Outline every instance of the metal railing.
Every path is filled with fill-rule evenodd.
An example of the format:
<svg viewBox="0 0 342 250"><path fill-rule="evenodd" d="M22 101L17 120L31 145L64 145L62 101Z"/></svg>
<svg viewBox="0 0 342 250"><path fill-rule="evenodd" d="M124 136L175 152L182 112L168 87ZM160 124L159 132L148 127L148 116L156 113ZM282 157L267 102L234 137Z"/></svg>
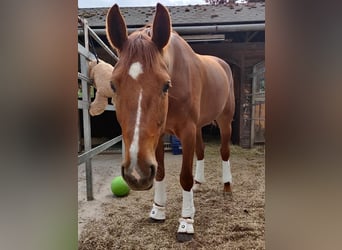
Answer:
<svg viewBox="0 0 342 250"><path fill-rule="evenodd" d="M88 76L88 62L95 59L95 55L89 51L89 35L96 40L99 45L111 56L113 57L115 61L118 61L118 58L88 25L87 20L78 17L78 21L82 28L84 36L84 46L78 43L78 51L80 62L80 72L78 72L78 79L81 80L82 100L78 100L78 109L82 109L83 119L83 128L84 148L84 152L78 156L78 164L86 163L85 164L86 182L87 200L94 200L93 192L92 171L92 158L96 155L102 152L118 142L122 141L122 135L116 137L92 149L91 136L91 129L89 109L90 103L90 97L89 92L91 84L91 80ZM105 110L115 111L115 107L112 105L107 105Z"/></svg>

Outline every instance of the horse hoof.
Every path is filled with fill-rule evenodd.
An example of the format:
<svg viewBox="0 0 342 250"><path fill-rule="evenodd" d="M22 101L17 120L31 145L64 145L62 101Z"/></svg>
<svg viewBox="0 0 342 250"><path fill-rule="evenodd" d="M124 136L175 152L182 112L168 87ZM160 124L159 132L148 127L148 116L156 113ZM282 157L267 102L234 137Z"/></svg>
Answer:
<svg viewBox="0 0 342 250"><path fill-rule="evenodd" d="M231 192L223 192L223 199L227 201L233 201L233 193Z"/></svg>
<svg viewBox="0 0 342 250"><path fill-rule="evenodd" d="M192 190L195 192L197 192L201 191L201 184L199 183L195 183L193 186Z"/></svg>
<svg viewBox="0 0 342 250"><path fill-rule="evenodd" d="M164 223L165 221L165 219L160 219L162 220L155 219L151 217L149 217L149 221L152 223Z"/></svg>
<svg viewBox="0 0 342 250"><path fill-rule="evenodd" d="M231 193L230 194L232 193L232 189L231 186L229 182L225 183L224 182L224 187L223 192L225 193L229 193L227 194Z"/></svg>
<svg viewBox="0 0 342 250"><path fill-rule="evenodd" d="M193 234L183 233L177 233L177 241L180 242L187 242L192 240L193 236Z"/></svg>

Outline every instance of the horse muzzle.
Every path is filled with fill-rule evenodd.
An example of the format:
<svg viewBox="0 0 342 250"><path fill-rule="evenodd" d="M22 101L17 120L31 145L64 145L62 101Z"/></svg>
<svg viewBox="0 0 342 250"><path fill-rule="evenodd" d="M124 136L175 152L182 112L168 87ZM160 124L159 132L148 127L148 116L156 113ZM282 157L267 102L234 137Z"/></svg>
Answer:
<svg viewBox="0 0 342 250"><path fill-rule="evenodd" d="M134 190L140 191L144 190L148 190L152 188L155 175L156 171L156 166L152 164L146 167L143 172L138 166L128 166L128 167L124 165L122 165L122 175L124 179L131 189Z"/></svg>

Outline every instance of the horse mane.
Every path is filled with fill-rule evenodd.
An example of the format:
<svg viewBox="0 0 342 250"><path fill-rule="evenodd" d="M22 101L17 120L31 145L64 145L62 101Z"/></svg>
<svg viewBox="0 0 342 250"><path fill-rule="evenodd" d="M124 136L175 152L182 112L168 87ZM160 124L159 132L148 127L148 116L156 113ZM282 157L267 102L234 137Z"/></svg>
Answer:
<svg viewBox="0 0 342 250"><path fill-rule="evenodd" d="M154 44L150 36L150 30L149 25L143 28L136 31L129 36L128 40L123 49L124 53L120 53L120 58L121 62L123 62L125 67L129 67L134 61L138 61L142 63L146 69L152 68L153 64L154 65L159 54L159 50Z"/></svg>

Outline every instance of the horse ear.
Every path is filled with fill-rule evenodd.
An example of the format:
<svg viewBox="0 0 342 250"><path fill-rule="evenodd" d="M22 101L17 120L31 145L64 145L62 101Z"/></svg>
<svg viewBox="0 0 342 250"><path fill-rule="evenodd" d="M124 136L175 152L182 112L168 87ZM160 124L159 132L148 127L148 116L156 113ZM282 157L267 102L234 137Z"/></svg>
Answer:
<svg viewBox="0 0 342 250"><path fill-rule="evenodd" d="M127 40L128 37L127 32L126 25L123 17L120 12L119 8L117 4L114 4L109 10L107 14L106 21L106 32L107 38L109 42L113 48L117 48L119 51L122 50L124 44Z"/></svg>
<svg viewBox="0 0 342 250"><path fill-rule="evenodd" d="M157 4L156 9L156 13L153 22L152 30L153 30L152 36L152 40L157 46L160 50L164 48L168 42L170 37L171 29L171 23L170 16L168 11L162 4L158 3Z"/></svg>

